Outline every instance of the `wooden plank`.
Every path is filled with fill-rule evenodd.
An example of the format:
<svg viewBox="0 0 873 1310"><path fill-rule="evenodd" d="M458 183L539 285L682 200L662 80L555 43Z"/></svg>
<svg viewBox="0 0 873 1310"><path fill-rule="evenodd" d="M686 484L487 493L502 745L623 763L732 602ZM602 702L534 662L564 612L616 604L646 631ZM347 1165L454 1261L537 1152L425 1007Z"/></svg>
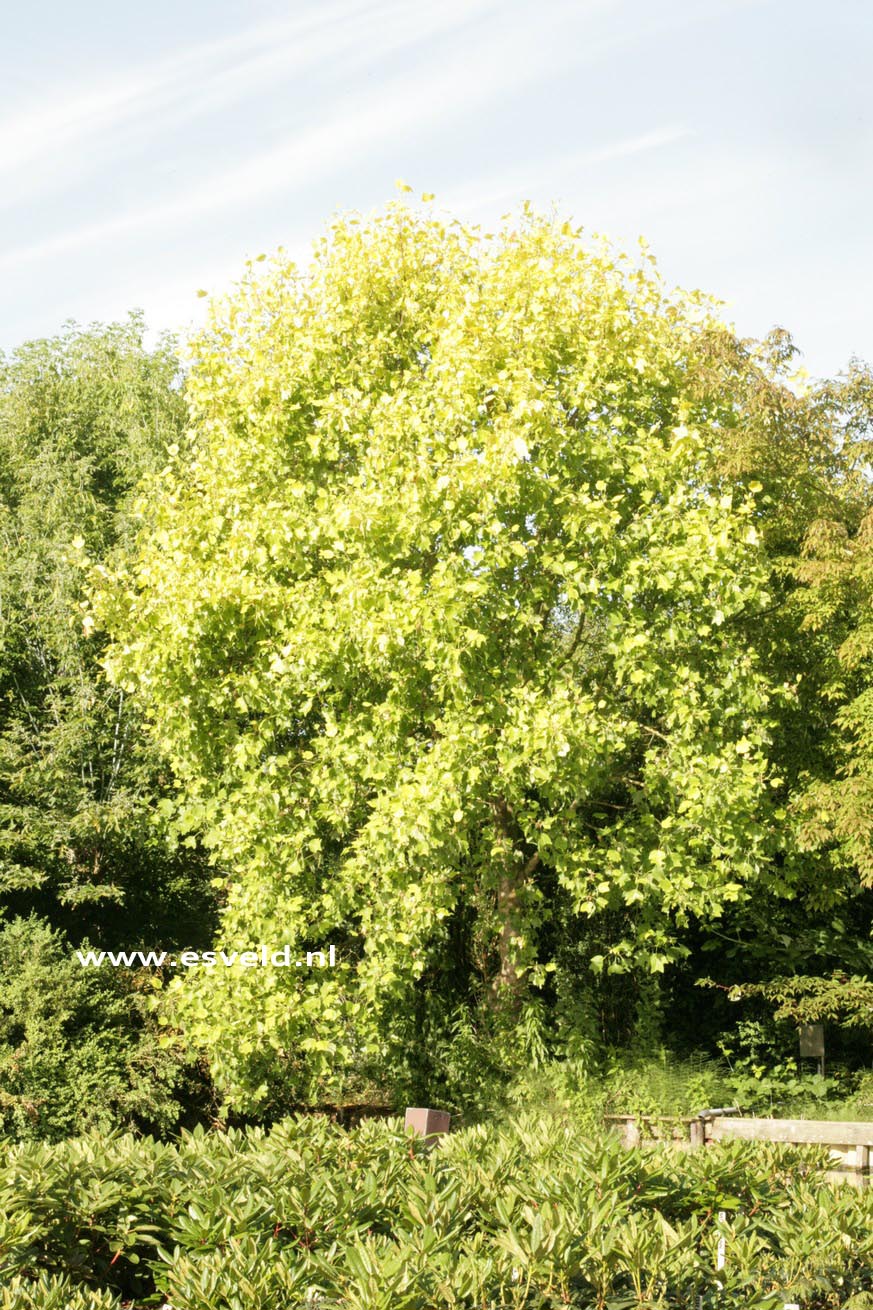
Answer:
<svg viewBox="0 0 873 1310"><path fill-rule="evenodd" d="M736 1139L804 1144L815 1144L839 1146L873 1146L873 1122L848 1122L725 1117L711 1120L706 1125L706 1140L718 1141L728 1139Z"/></svg>
<svg viewBox="0 0 873 1310"><path fill-rule="evenodd" d="M608 1114L603 1116L605 1123L621 1123L630 1121L637 1122L658 1122L681 1123L687 1124L692 1122L699 1116L651 1115L627 1114Z"/></svg>

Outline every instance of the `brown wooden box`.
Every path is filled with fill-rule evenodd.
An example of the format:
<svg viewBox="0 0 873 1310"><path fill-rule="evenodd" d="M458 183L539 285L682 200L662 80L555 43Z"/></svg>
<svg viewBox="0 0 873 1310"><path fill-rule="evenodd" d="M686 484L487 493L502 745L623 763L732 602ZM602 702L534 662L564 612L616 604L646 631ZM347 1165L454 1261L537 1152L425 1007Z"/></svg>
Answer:
<svg viewBox="0 0 873 1310"><path fill-rule="evenodd" d="M448 1132L450 1127L451 1117L447 1112L434 1109L417 1107L418 1108L407 1108L405 1114L405 1126L406 1130L434 1141L440 1136Z"/></svg>

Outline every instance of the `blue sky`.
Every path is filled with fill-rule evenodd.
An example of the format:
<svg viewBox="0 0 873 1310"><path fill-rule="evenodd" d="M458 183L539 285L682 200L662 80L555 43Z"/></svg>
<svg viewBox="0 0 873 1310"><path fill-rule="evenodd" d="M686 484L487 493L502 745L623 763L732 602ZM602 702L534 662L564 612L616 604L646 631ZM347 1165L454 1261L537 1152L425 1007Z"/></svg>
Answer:
<svg viewBox="0 0 873 1310"><path fill-rule="evenodd" d="M58 330L65 319L107 320L139 305L152 328L183 328L203 314L196 290L225 291L248 257L284 245L301 259L334 210L377 208L393 197L399 177L466 219L488 222L528 197L628 246L644 234L669 281L706 290L728 302L726 315L743 334L760 335L776 323L791 330L813 374L835 373L855 354L873 361L873 2L866 0L554 0L285 0L151 0L144 6L105 0L33 0L4 12L0 75L0 349Z"/></svg>

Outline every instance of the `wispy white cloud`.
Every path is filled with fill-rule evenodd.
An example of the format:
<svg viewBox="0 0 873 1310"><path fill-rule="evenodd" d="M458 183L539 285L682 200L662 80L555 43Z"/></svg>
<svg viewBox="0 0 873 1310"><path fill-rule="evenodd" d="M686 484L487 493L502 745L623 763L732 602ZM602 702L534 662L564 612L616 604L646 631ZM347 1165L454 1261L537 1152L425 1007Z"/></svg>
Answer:
<svg viewBox="0 0 873 1310"><path fill-rule="evenodd" d="M140 67L126 69L92 87L74 84L62 89L34 109L15 112L0 123L0 174L15 170L73 146L82 147L117 130L122 124L142 115L152 115L167 107L174 108L196 112L201 93L213 91L218 81L227 85L227 97L264 75L279 51L287 62L290 47L301 60L311 51L314 34L329 42L334 31L354 22L356 12L365 6L346 1L323 8L314 22L311 13L279 27L274 23L254 25L221 40L207 42Z"/></svg>
<svg viewBox="0 0 873 1310"><path fill-rule="evenodd" d="M440 199L446 206L465 213L493 213L500 204L511 205L536 196L548 195L551 201L560 202L577 193L579 180L586 171L622 158L650 153L675 144L694 135L690 128L680 125L670 125L611 141L597 147L542 159L529 166L487 174L458 187L454 187Z"/></svg>
<svg viewBox="0 0 873 1310"><path fill-rule="evenodd" d="M134 208L6 251L0 258L0 270L46 260L134 234L154 232L171 227L175 230L197 221L247 207L274 195L292 195L364 154L375 155L469 117L494 98L557 67L559 62L550 39L533 45L523 26L508 24L497 30L488 42L489 61L483 64L478 46L462 47L443 61L412 70L377 85L343 95L326 118L274 146L198 182L188 182L182 193L152 206ZM458 18L471 12L466 0L457 0L453 11Z"/></svg>
<svg viewBox="0 0 873 1310"><path fill-rule="evenodd" d="M399 0L340 0L337 4L312 4L288 21L255 24L221 40L208 42L104 80L95 87L70 86L31 109L22 108L0 121L0 176L16 175L16 187L6 195L19 201L30 185L43 185L46 177L34 171L48 160L77 155L78 166L93 164L123 142L125 131L140 125L156 136L165 121L171 121L176 132L187 120L225 107L327 62L336 75L346 65L350 70L479 19L494 9L497 0L446 0L438 5L408 5Z"/></svg>
<svg viewBox="0 0 873 1310"><path fill-rule="evenodd" d="M219 35L184 43L167 29L168 0L135 12L121 5L107 26L103 0L82 0L74 9L78 49L91 52L77 73L61 32L44 29L44 5L18 6L11 39L0 43L0 250L4 343L51 331L70 314L84 321L143 304L153 323L181 323L199 309L195 287L219 288L232 280L245 255L315 234L331 206L378 204L399 172L463 216L489 223L524 198L557 206L586 227L627 243L645 232L671 281L711 288L735 303L745 331L782 316L814 350L842 359L853 349L870 352L870 302L857 294L858 272L870 263L870 172L856 166L868 143L863 19L853 6L836 6L823 25L811 5L797 5L786 28L782 0L410 0L256 0L249 6L190 4L180 27ZM36 87L33 73L66 65L72 82ZM164 55L130 59L133 33ZM808 51L814 51L815 96L809 94Z"/></svg>

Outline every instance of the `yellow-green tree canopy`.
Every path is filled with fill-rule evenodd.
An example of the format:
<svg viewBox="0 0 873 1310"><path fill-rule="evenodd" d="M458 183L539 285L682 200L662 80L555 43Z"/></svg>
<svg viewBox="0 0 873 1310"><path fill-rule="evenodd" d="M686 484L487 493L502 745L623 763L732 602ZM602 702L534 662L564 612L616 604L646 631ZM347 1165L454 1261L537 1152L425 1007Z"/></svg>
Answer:
<svg viewBox="0 0 873 1310"><path fill-rule="evenodd" d="M739 621L766 607L768 571L754 523L756 482L725 492L716 463L743 410L742 373L736 370L715 392L700 383L712 343L726 334L707 300L666 289L647 253L634 260L528 211L493 236L396 204L379 216L335 221L303 272L281 255L251 269L192 344L189 436L141 503L142 528L134 558L101 582L97 617L111 632L110 676L139 697L180 784L179 828L203 835L227 890L221 937L227 950L289 942L296 953L336 943L337 969L194 969L170 988L170 1015L209 1056L229 1102L250 1109L281 1083L289 1094L310 1097L370 1070L402 1086L450 1067L454 1042L537 1051L547 1001L559 1039L572 1040L581 977L632 967L658 973L677 953L675 927L718 915L761 876L770 688Z"/></svg>

